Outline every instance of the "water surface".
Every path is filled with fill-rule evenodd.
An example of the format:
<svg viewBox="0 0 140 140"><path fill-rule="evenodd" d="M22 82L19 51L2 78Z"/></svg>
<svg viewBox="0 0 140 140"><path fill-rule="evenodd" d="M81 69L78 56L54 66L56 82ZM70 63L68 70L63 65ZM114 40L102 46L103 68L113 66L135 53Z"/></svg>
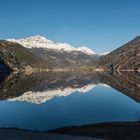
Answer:
<svg viewBox="0 0 140 140"><path fill-rule="evenodd" d="M29 76L11 75L5 78L0 87L1 89L0 98L1 96L0 107L0 127L14 127L27 129L44 131L48 130L62 127L66 126L81 125L93 123L107 122L118 121L136 121L140 119L139 116L140 106L139 101L140 97L139 80L139 75L130 73L121 75L117 74L85 73L47 73L45 74L33 74Z"/></svg>

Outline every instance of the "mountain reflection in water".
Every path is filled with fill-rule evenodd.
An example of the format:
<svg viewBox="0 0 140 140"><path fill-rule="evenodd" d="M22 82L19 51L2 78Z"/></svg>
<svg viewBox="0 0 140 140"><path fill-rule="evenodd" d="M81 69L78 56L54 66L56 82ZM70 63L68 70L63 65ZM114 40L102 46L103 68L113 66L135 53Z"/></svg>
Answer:
<svg viewBox="0 0 140 140"><path fill-rule="evenodd" d="M75 125L108 121L137 121L137 114L140 110L140 73L135 73L125 72L103 73L95 72L97 73L83 72L80 73L76 72L50 72L48 73L36 73L29 75L12 74L4 78L4 80L1 80L0 87L0 113L2 114L0 117L0 127L15 127L38 130L48 130L65 126L71 125Z"/></svg>

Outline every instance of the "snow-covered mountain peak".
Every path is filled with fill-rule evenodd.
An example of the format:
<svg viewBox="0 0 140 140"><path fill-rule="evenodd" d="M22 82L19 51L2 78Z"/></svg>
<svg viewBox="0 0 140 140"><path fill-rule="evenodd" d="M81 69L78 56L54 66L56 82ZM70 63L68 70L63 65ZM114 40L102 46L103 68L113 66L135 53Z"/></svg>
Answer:
<svg viewBox="0 0 140 140"><path fill-rule="evenodd" d="M81 51L90 55L92 54L96 54L94 51L84 46L85 47L80 47L76 49L80 51Z"/></svg>
<svg viewBox="0 0 140 140"><path fill-rule="evenodd" d="M76 50L76 48L67 43L56 43L57 47L61 50L67 51L71 51Z"/></svg>
<svg viewBox="0 0 140 140"><path fill-rule="evenodd" d="M40 35L36 35L28 38L27 39L27 40L32 41L36 41L48 43L52 43L54 42Z"/></svg>
<svg viewBox="0 0 140 140"><path fill-rule="evenodd" d="M23 39L6 39L9 41L16 42L22 45L27 48L38 48L51 49L59 51L77 51L82 52L89 55L92 55L97 54L95 52L90 49L86 47L81 47L77 48L67 43L64 43L54 42L44 37L39 35L37 35Z"/></svg>

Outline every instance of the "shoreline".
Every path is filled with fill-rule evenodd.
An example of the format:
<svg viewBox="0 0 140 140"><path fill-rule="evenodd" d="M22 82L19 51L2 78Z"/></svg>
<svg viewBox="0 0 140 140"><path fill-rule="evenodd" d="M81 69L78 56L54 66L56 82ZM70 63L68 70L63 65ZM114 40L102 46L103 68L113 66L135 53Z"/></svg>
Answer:
<svg viewBox="0 0 140 140"><path fill-rule="evenodd" d="M7 140L10 135L14 136L13 139L19 139L21 136L24 140L25 137L30 137L30 140L32 140L38 137L39 139L41 136L42 140L44 137L44 139L49 137L51 139L50 135L51 136L56 140L63 137L64 139L84 140L107 140L139 140L140 138L140 122L106 122L104 123L90 124L78 126L71 126L55 129L47 131L39 131L23 129L15 128L0 128L0 138L5 135L4 139Z"/></svg>
<svg viewBox="0 0 140 140"><path fill-rule="evenodd" d="M101 73L108 72L119 72L117 73L124 72L133 72L140 73L140 69L135 70L133 69L124 69L116 70L118 69L114 70L109 69L97 68L86 68L82 67L84 68L62 68L46 69L42 69L30 68L20 69L16 69L8 70L7 74L8 73L21 73L29 75L29 74L41 72L103 72ZM5 71L1 70L0 69L0 73L5 73Z"/></svg>

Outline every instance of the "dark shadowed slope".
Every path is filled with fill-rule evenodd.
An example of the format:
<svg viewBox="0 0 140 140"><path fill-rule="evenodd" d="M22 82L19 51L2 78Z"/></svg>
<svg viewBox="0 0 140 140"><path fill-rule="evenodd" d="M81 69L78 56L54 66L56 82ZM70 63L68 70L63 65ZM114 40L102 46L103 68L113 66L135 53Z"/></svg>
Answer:
<svg viewBox="0 0 140 140"><path fill-rule="evenodd" d="M4 67L3 63L4 64L5 64L9 67L14 70L20 70L28 68L47 68L48 66L48 64L40 58L28 51L27 49L20 45L20 44L7 41L2 41L1 39L0 44L0 60L1 64L0 62L1 67Z"/></svg>
<svg viewBox="0 0 140 140"><path fill-rule="evenodd" d="M139 36L137 37L128 43L117 49L113 51L107 55L100 58L100 60L98 64L98 67L101 67L107 69L120 70L140 70L140 38Z"/></svg>

